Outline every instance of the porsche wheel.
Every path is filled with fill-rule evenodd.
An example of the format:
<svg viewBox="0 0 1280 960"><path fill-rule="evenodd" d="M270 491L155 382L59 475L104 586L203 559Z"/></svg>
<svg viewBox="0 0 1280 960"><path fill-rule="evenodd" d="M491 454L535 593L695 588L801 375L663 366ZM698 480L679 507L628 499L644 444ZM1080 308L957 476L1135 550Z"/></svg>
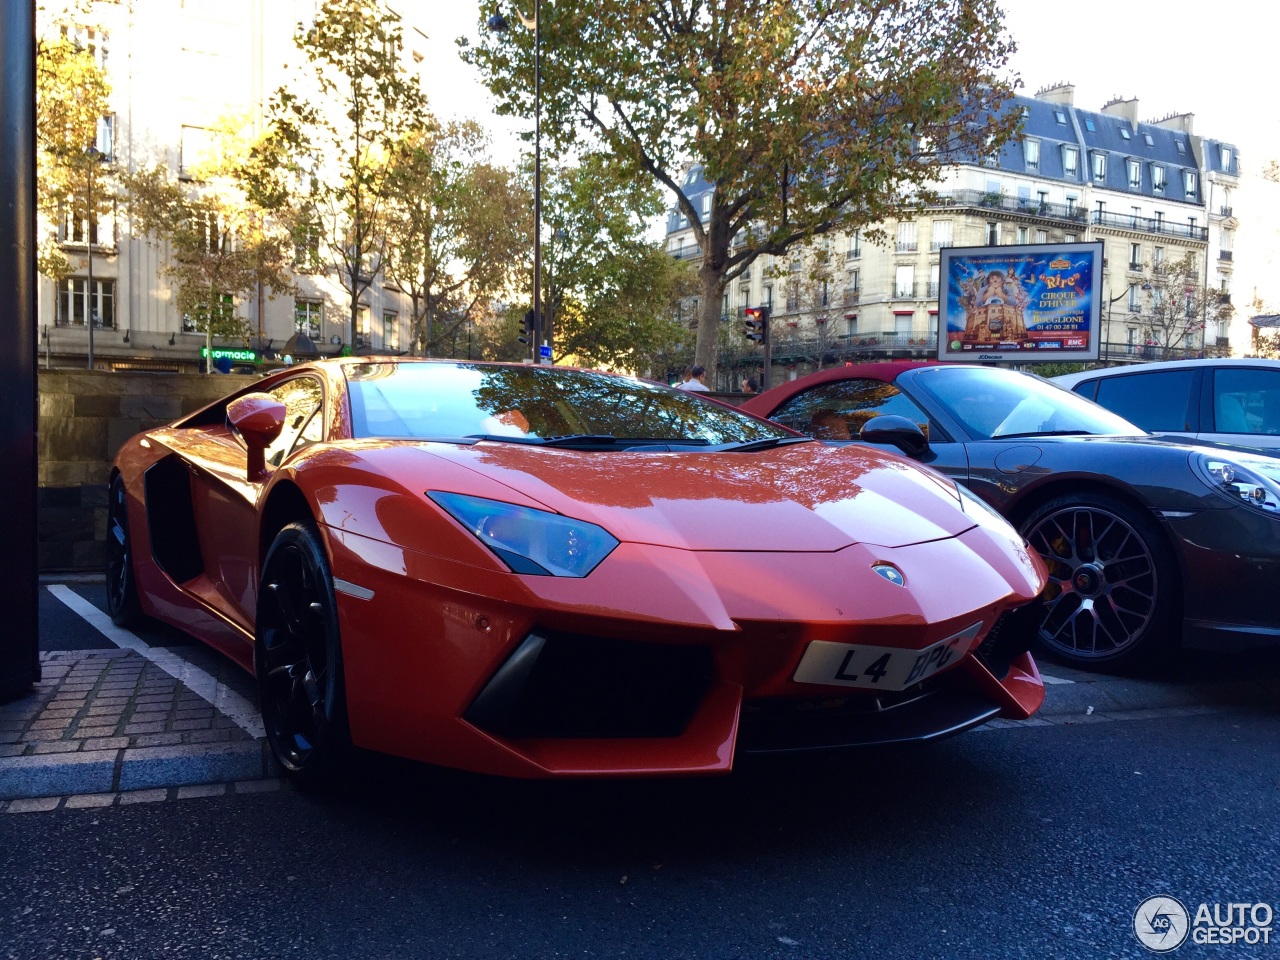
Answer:
<svg viewBox="0 0 1280 960"><path fill-rule="evenodd" d="M336 605L328 561L318 531L309 523L292 523L280 531L269 550L264 565L258 603L255 659L260 701L266 735L275 756L288 775L306 786L328 779L339 767L349 745L341 651Z"/></svg>
<svg viewBox="0 0 1280 960"><path fill-rule="evenodd" d="M1154 522L1130 506L1105 494L1084 494L1059 497L1036 510L1021 527L1029 543L1046 561L1050 581L1044 595L1046 614L1037 634L1040 647L1056 658L1085 668L1124 670L1146 661L1171 639L1176 621L1176 572Z"/></svg>
<svg viewBox="0 0 1280 960"><path fill-rule="evenodd" d="M114 624L124 627L135 625L142 617L135 576L124 480L118 474L113 480L109 489L106 548L106 589L107 611Z"/></svg>

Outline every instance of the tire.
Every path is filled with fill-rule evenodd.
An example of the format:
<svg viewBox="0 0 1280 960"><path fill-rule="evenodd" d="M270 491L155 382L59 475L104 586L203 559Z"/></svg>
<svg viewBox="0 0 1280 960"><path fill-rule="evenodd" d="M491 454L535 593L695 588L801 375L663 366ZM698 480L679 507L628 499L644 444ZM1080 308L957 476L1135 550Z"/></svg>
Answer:
<svg viewBox="0 0 1280 960"><path fill-rule="evenodd" d="M1036 509L1020 527L1025 537L1048 565L1050 582L1044 596L1045 616L1038 629L1037 648L1060 661L1091 670L1126 672L1149 663L1156 655L1172 647L1180 618L1176 570L1166 542L1151 519L1127 503L1101 492L1059 497Z"/></svg>
<svg viewBox="0 0 1280 960"><path fill-rule="evenodd" d="M106 589L107 611L113 623L122 627L136 626L143 618L137 587L131 536L127 507L127 496L123 479L118 474L112 481L109 490L106 548Z"/></svg>
<svg viewBox="0 0 1280 960"><path fill-rule="evenodd" d="M309 523L291 523L279 532L265 558L259 594L255 633L255 660L260 706L267 738L275 757L287 775L301 786L321 786L342 769L349 750L349 742L340 636L331 574L324 546L315 527Z"/></svg>

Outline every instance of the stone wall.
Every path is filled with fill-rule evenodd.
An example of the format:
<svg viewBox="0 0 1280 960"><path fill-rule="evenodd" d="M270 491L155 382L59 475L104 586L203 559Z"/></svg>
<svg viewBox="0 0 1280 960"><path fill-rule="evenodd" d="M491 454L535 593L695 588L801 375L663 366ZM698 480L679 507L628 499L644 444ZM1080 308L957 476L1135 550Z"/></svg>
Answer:
<svg viewBox="0 0 1280 960"><path fill-rule="evenodd" d="M40 572L102 571L105 560L107 495L110 464L120 446L135 433L168 423L254 381L254 377L227 375L171 374L133 374L90 371L40 370L38 376L38 502L39 522L38 565Z"/></svg>

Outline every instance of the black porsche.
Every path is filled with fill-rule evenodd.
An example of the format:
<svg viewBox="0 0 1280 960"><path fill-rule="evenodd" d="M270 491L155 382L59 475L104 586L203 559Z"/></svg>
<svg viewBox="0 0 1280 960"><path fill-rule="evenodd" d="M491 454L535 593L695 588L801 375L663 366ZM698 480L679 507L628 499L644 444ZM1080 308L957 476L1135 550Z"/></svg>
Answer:
<svg viewBox="0 0 1280 960"><path fill-rule="evenodd" d="M906 361L842 366L801 378L749 399L741 408L828 442L859 442L893 446L961 483L1015 525L1048 563L1051 580L1044 596L1045 616L1038 635L1042 648L1061 659L1087 668L1114 670L1144 665L1175 643L1224 651L1280 643L1280 604L1272 592L1280 582L1280 458L1229 446L1156 438L1096 404L1036 376L998 367Z"/></svg>

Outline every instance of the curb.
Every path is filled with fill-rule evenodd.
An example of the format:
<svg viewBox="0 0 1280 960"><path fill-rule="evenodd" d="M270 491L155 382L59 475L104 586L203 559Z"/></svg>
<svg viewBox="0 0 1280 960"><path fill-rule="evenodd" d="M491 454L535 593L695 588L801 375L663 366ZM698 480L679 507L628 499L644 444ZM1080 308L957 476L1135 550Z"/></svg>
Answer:
<svg viewBox="0 0 1280 960"><path fill-rule="evenodd" d="M265 779L277 775L265 740L214 744L126 748L0 758L0 801L71 795L116 793L160 787L180 787Z"/></svg>

